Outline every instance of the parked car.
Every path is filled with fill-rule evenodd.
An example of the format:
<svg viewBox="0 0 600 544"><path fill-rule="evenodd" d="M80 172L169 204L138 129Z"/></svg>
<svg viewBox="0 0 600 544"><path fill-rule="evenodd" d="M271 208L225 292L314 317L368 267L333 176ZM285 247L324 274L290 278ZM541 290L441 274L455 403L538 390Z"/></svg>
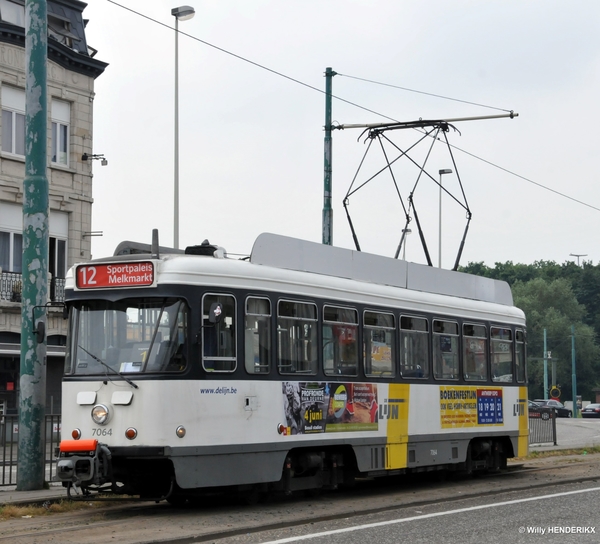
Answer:
<svg viewBox="0 0 600 544"><path fill-rule="evenodd" d="M581 410L581 416L585 418L600 418L600 404L588 404L586 407Z"/></svg>
<svg viewBox="0 0 600 544"><path fill-rule="evenodd" d="M534 399L534 402L542 407L553 408L555 409L557 417L563 417L572 418L572 411L564 406L562 403L554 399Z"/></svg>
<svg viewBox="0 0 600 544"><path fill-rule="evenodd" d="M528 414L529 418L548 420L552 417L556 417L551 409L547 407L543 407L539 404L530 400L528 402Z"/></svg>

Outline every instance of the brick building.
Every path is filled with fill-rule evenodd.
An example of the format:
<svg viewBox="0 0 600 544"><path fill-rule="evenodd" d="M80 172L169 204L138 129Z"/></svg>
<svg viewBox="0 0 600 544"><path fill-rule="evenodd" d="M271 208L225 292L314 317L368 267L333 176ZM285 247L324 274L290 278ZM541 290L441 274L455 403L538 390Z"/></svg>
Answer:
<svg viewBox="0 0 600 544"><path fill-rule="evenodd" d="M91 254L92 160L88 157L93 154L93 111L95 79L102 74L107 64L96 59L94 50L87 45L83 15L86 4L75 0L48 0L48 63L47 67L48 135L47 139L49 196L49 270L48 301L61 301L64 295L64 280L66 271L74 262L89 259ZM20 361L22 244L22 192L25 162L25 31L24 0L0 0L0 144L0 412L17 414ZM60 413L60 383L65 355L66 325L61 312L50 310L48 314L47 329L48 341L46 413Z"/></svg>

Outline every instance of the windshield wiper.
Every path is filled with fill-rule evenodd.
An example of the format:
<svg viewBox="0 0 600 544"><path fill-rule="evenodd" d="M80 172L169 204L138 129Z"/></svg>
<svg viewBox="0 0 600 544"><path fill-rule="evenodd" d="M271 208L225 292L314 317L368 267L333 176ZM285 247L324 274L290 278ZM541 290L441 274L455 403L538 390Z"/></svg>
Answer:
<svg viewBox="0 0 600 544"><path fill-rule="evenodd" d="M126 382L136 389L139 388L133 381L126 376L120 372L114 369L109 365L93 354L84 348L80 345L77 346L99 363L100 363L106 368L116 374L123 378Z"/></svg>

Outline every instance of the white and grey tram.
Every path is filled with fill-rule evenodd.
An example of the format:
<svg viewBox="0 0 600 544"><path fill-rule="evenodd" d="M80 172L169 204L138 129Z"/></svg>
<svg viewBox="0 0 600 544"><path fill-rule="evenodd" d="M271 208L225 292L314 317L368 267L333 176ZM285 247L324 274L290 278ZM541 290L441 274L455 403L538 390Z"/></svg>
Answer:
<svg viewBox="0 0 600 544"><path fill-rule="evenodd" d="M525 314L514 306L509 286L503 282L270 234L261 234L248 260L229 259L223 249L206 243L176 253L151 245L122 244L115 256L74 266L68 274L65 295L70 321L62 397L62 436L56 473L70 493L110 492L178 502L200 492L222 490L262 492L328 488L351 483L355 478L434 470L496 470L505 466L507 458L526 455L528 446Z"/></svg>

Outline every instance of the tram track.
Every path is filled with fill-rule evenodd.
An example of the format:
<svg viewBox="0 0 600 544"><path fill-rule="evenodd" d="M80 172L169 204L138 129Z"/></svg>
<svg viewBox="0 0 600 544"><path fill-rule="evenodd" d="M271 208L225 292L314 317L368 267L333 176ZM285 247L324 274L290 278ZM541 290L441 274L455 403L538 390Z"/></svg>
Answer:
<svg viewBox="0 0 600 544"><path fill-rule="evenodd" d="M584 460L580 458L552 463L528 463L512 465L507 471L459 480L450 473L445 480L442 474L424 474L358 483L355 489L330 492L311 498L295 496L252 506L244 506L224 500L202 502L184 509L175 509L166 504L120 504L92 510L27 519L11 520L0 523L0 542L27 544L46 542L76 543L81 544L110 541L113 534L121 544L182 544L221 540L241 535L301 526L312 523L336 521L353 516L383 513L396 509L410 507L418 508L442 502L451 503L460 500L579 483L600 480L600 454Z"/></svg>

